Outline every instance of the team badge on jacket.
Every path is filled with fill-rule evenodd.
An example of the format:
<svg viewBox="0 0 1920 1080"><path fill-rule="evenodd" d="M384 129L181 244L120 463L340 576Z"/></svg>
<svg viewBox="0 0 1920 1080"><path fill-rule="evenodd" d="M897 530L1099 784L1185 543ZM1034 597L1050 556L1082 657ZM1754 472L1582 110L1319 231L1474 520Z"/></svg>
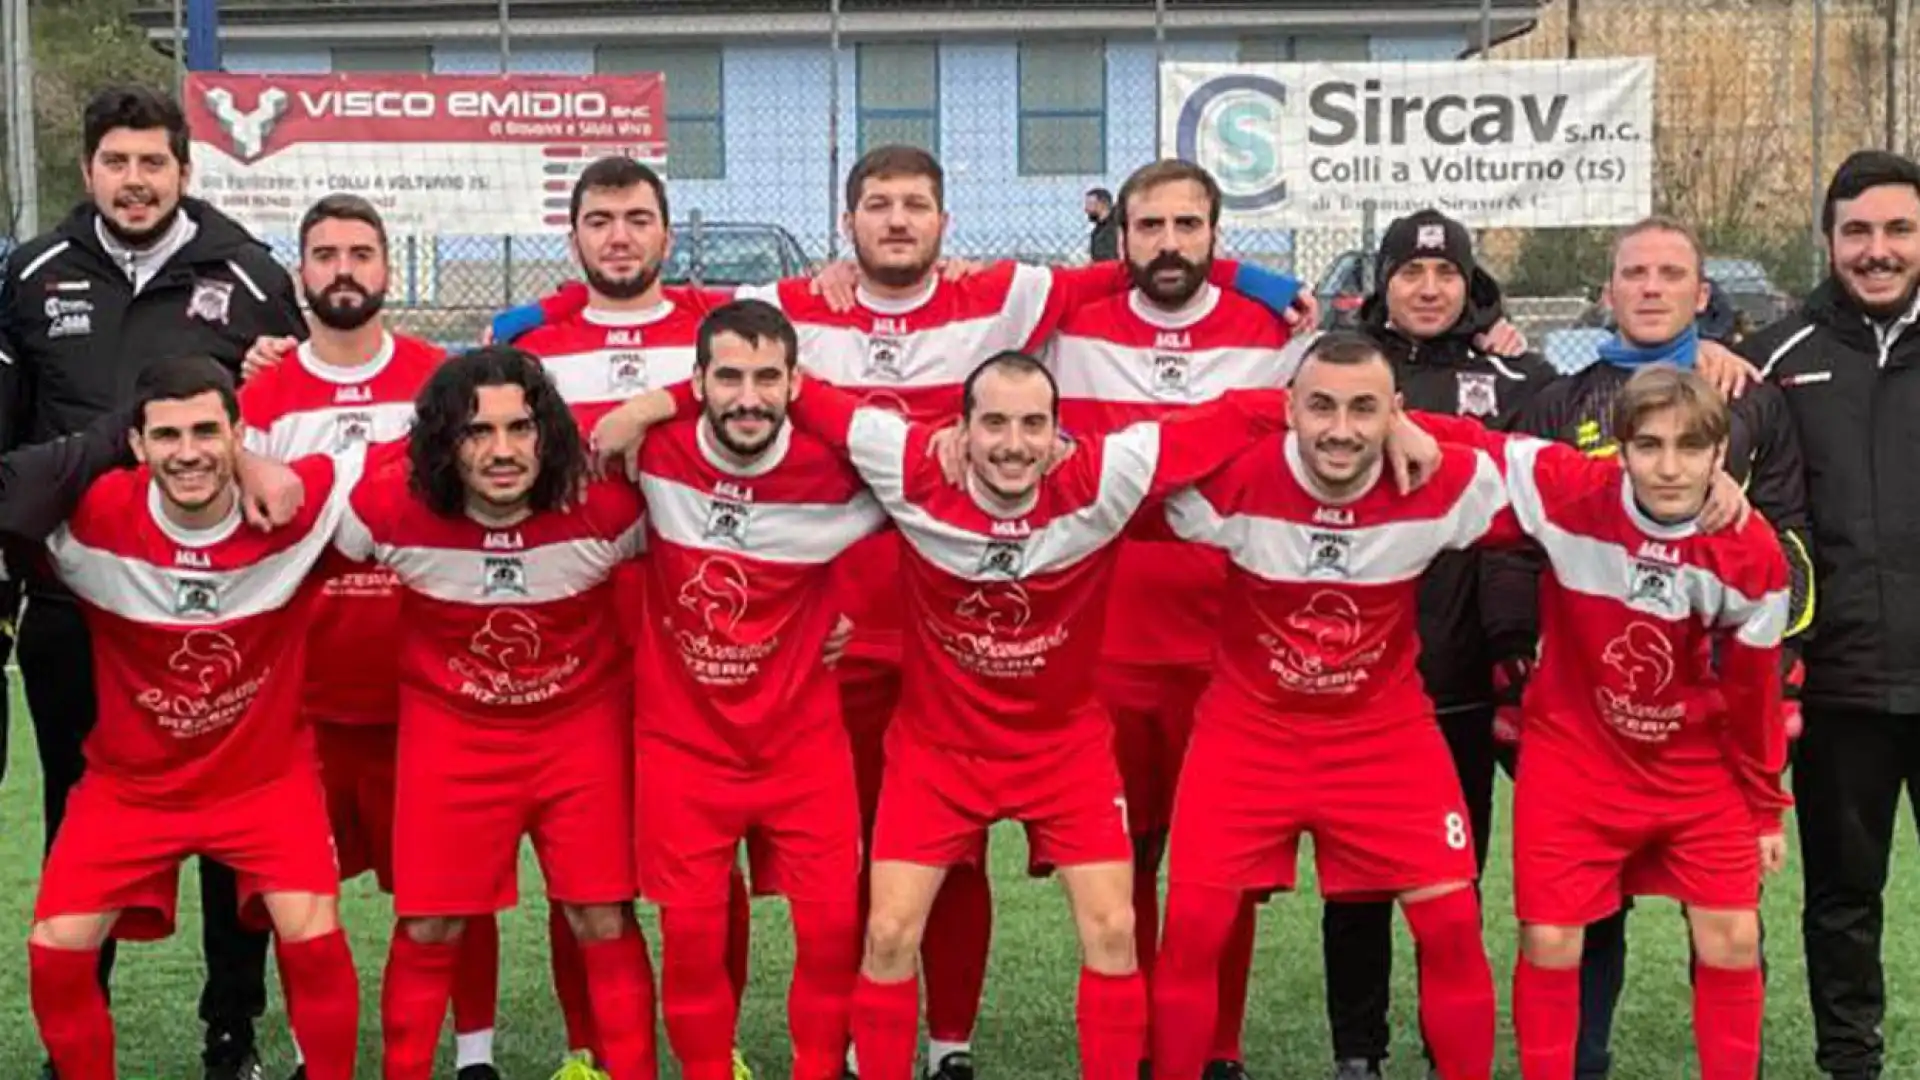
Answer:
<svg viewBox="0 0 1920 1080"><path fill-rule="evenodd" d="M1457 413L1463 416L1494 417L1498 412L1498 394L1494 375L1490 373L1457 372L1456 376L1457 384Z"/></svg>
<svg viewBox="0 0 1920 1080"><path fill-rule="evenodd" d="M186 312L191 317L210 323L227 324L230 320L231 299L234 287L233 283L202 279L195 281Z"/></svg>

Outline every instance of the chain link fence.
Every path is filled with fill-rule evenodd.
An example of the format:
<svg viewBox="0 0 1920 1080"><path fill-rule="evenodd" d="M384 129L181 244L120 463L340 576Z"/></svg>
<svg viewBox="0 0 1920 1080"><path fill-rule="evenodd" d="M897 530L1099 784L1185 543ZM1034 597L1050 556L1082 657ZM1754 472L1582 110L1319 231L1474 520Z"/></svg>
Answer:
<svg viewBox="0 0 1920 1080"><path fill-rule="evenodd" d="M948 255L1064 264L1086 260L1090 228L1081 205L1089 188L1111 189L1160 152L1159 65L1164 62L1268 63L1298 61L1457 62L1651 56L1655 62L1653 208L1693 224L1709 248L1708 272L1750 327L1782 315L1825 269L1814 217L1827 176L1847 151L1872 145L1914 151L1913 0L1449 0L1369 4L1332 18L1327 5L1159 0L961 0L902 4L873 0L758 0L749 6L655 0L598 11L559 0L363 5L350 0L256 0L223 12L224 67L237 72L617 73L658 70L667 76L668 174L679 256L672 271L716 280L789 274L849 253L840 229L843 174L867 147L894 141L920 145L938 154L947 169ZM469 338L487 312L540 293L573 273L562 236L433 236L397 238L395 312L435 338ZM1610 233L1543 220L1529 228L1481 230L1479 258L1504 284L1512 317L1566 367L1591 354L1590 329L1601 327ZM1371 251L1387 221L1363 211L1302 230L1226 230L1222 249L1314 282L1333 319L1348 317L1373 284ZM137 17L163 45L182 30L178 0L137 0Z"/></svg>

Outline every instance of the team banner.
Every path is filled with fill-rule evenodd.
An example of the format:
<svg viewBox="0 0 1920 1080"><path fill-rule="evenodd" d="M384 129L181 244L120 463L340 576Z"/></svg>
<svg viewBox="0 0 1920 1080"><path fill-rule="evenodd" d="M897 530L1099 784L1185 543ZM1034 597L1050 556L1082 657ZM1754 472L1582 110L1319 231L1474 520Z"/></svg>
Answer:
<svg viewBox="0 0 1920 1080"><path fill-rule="evenodd" d="M1651 207L1654 64L1648 57L1623 59L1450 63L1322 63L1243 65L1171 63L1161 65L1161 154L1198 162L1219 178L1226 221L1241 227L1311 228L1354 224L1370 200L1383 221L1420 208L1434 206L1474 227L1618 225L1647 216Z"/></svg>
<svg viewBox="0 0 1920 1080"><path fill-rule="evenodd" d="M661 166L667 157L664 78L657 73L589 77L354 74L297 76L196 73L188 76L185 106L192 133L193 190L259 234L293 234L305 207L331 191L359 194L376 204L394 234L530 234L566 228L570 189L581 168L598 157L619 153Z"/></svg>

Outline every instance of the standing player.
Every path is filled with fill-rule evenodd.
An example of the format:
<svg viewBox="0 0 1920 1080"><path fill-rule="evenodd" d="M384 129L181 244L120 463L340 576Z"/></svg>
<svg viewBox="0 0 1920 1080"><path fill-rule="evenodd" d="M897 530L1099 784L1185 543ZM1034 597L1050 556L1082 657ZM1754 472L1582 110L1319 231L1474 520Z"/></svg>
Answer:
<svg viewBox="0 0 1920 1080"><path fill-rule="evenodd" d="M960 411L960 386L980 359L1007 349L1035 350L1050 337L1065 311L1127 290L1131 278L1118 263L1068 269L998 263L977 274L949 282L937 270L948 217L944 210L944 171L930 153L906 146L881 146L866 153L847 174L842 225L852 242L858 271L852 306L806 278L741 291L739 295L774 302L796 325L805 366L866 401L919 421L944 422ZM870 834L879 797L883 737L901 694L901 620L897 588L899 541L890 531L856 546L843 561L839 587L843 607L855 624L854 638L840 667L844 717L854 746L864 822ZM972 1080L969 1037L978 1012L991 924L991 903L984 874L963 865L948 877L923 948L928 987L929 1062L939 1080ZM1210 279L1285 311L1299 292L1293 279L1226 260L1215 260ZM502 329L565 314L579 303L554 296L503 321Z"/></svg>
<svg viewBox="0 0 1920 1080"><path fill-rule="evenodd" d="M425 341L387 332L381 316L389 281L388 238L377 209L359 196L334 194L315 203L301 220L299 274L311 316L310 336L289 361L264 368L242 388L240 403L248 448L276 460L343 451L357 443L387 443L403 437L412 425L414 398L445 354ZM371 870L382 890L392 893L392 837L398 674L399 592L391 571L350 568L326 579L316 604L301 714L313 727L343 881ZM453 1008L458 1080L497 1080L491 1050L498 967L497 927L491 915L471 919L465 933Z"/></svg>
<svg viewBox="0 0 1920 1080"><path fill-rule="evenodd" d="M32 1007L55 1068L64 1080L114 1080L113 1026L95 972L100 947L110 936L135 940L165 937L173 928L179 863L190 854L220 858L238 874L243 915L258 926L262 909L274 928L291 1023L314 1080L346 1080L354 1074L358 1015L357 976L337 919L337 872L312 745L297 717L311 598L306 573L324 554L359 466L358 456L304 458L293 466L306 493L306 506L286 527L263 533L243 526L234 479L239 460L238 409L230 376L210 358L188 357L152 364L137 378L129 442L145 467L103 477L86 491L71 519L49 541L53 568L82 604L94 646L99 722L86 742L88 763L42 877L29 947Z"/></svg>
<svg viewBox="0 0 1920 1080"><path fill-rule="evenodd" d="M1702 278L1703 249L1693 231L1677 220L1653 217L1624 229L1616 238L1606 297L1619 329L1614 339L1603 344L1594 363L1543 392L1523 409L1515 425L1519 431L1568 444L1595 458L1618 456L1624 443L1613 427L1617 401L1632 376L1654 363L1668 363L1685 370L1696 369L1703 344L1696 322L1708 303L1709 284ZM1788 650L1798 649L1791 639L1812 624L1813 599L1806 485L1799 436L1779 388L1761 383L1730 403L1726 472L1744 485L1755 508L1774 529L1787 555L1793 586ZM1582 1080L1599 1080L1609 1072L1611 1019L1624 983L1626 910L1588 928L1584 940L1581 1036L1577 1071ZM1488 559L1495 647L1507 670L1525 671L1536 655L1540 614L1534 588L1541 562L1537 556L1505 553Z"/></svg>
<svg viewBox="0 0 1920 1080"><path fill-rule="evenodd" d="M1258 303L1209 282L1215 251L1221 192L1209 172L1188 162L1168 160L1142 167L1123 184L1115 214L1134 288L1066 312L1045 356L1061 388L1061 424L1076 435L1110 433L1138 421L1169 416L1235 389L1283 386L1294 366L1286 323ZM1191 726L1193 706L1207 682L1227 565L1218 552L1169 539L1121 540L1099 670L1099 694L1114 719L1116 755L1125 787L1134 854L1135 936L1140 968L1151 980L1159 927L1159 873L1179 767ZM1251 898L1221 968L1221 1012L1205 1077L1220 1080L1242 1076L1240 1040L1254 936Z"/></svg>
<svg viewBox="0 0 1920 1080"><path fill-rule="evenodd" d="M1541 589L1542 646L1539 673L1527 690L1515 814L1515 893L1523 946L1513 988L1522 1075L1529 1080L1568 1080L1575 1075L1583 927L1617 911L1625 894L1665 894L1685 903L1694 952L1694 1025L1702 1080L1752 1080L1759 1066L1764 993L1759 964L1759 880L1784 865L1785 729L1780 722L1779 649L1789 610L1787 565L1771 528L1757 517L1736 530L1708 535L1697 522L1728 449L1731 415L1712 387L1696 375L1655 363L1634 374L1618 392L1610 426L1621 447L1619 460L1590 460L1571 447L1524 438L1504 444L1505 471L1518 524L1542 549L1552 569ZM1423 426L1446 437L1502 444L1457 421L1422 417Z"/></svg>
<svg viewBox="0 0 1920 1080"><path fill-rule="evenodd" d="M1495 992L1481 937L1473 841L1459 782L1416 669L1415 596L1420 576L1440 552L1469 547L1485 535L1506 502L1497 470L1485 454L1451 450L1419 491L1401 496L1381 480L1383 449L1399 406L1393 369L1376 345L1352 334L1334 334L1315 341L1293 382L1289 434L1265 439L1209 480L1168 500L1168 515L1178 536L1224 549L1231 560L1214 679L1199 703L1174 809L1166 937L1154 985L1154 1075L1160 1080L1189 1080L1201 1072L1216 1023L1217 967L1249 891L1293 887L1299 836L1311 833L1324 896L1396 896L1408 920L1419 952L1421 1023L1442 1080L1489 1080L1494 1050Z"/></svg>
<svg viewBox="0 0 1920 1080"><path fill-rule="evenodd" d="M886 520L851 468L816 438L796 433L785 421L798 344L791 324L773 307L750 299L719 307L700 327L691 391L701 402L700 418L664 426L646 440L637 465L648 508L647 603L652 617L640 652L636 832L642 892L660 905L663 942L662 1003L669 1035L687 1080L728 1080L738 1005L726 976L728 880L742 841L753 841L755 888L785 893L791 905L797 952L789 1004L796 1079L839 1080L844 1062L848 1008L856 970L860 825L852 763L833 675L818 659L839 614L829 575L833 558Z"/></svg>
<svg viewBox="0 0 1920 1080"><path fill-rule="evenodd" d="M387 1080L426 1080L452 989L465 919L513 906L521 836L530 833L548 885L581 943L595 1025L614 1080L652 1080L654 1074L652 971L632 913L631 668L613 624L608 576L640 546L639 498L625 483L597 483L571 508L585 459L572 418L534 356L496 346L447 360L421 391L405 459L393 454L354 491L338 544L349 556L389 566L402 582L401 686L394 843L396 927L382 991Z"/></svg>

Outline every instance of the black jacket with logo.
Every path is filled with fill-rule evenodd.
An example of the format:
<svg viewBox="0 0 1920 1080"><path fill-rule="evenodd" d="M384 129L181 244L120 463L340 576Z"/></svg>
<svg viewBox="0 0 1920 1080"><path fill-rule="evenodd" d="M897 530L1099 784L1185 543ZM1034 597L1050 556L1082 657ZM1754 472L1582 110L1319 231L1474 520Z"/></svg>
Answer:
<svg viewBox="0 0 1920 1080"><path fill-rule="evenodd" d="M1500 290L1491 277L1476 268L1470 280L1466 309L1454 327L1434 339L1414 340L1388 325L1383 286L1361 307L1359 329L1377 342L1395 365L1399 388L1408 409L1480 418L1492 427L1506 429L1522 406L1559 375L1555 368L1535 354L1503 359L1475 349L1472 341L1503 318ZM1452 552L1441 555L1423 576L1419 598L1420 669L1426 689L1441 713L1491 704L1493 657L1483 623L1479 552Z"/></svg>
<svg viewBox="0 0 1920 1080"><path fill-rule="evenodd" d="M1920 302L1887 327L1873 323L1830 278L1816 289L1799 311L1742 342L1739 352L1761 367L1781 393L1797 431L1805 463L1818 605L1803 652L1807 676L1802 698L1810 704L1902 714L1920 714L1920 329Z"/></svg>
<svg viewBox="0 0 1920 1080"><path fill-rule="evenodd" d="M1798 640L1812 622L1814 594L1807 493L1799 438L1782 394L1772 386L1755 386L1731 405L1732 422L1725 470L1743 484L1754 509L1775 529L1788 560L1792 589L1787 635ZM1613 404L1633 372L1617 365L1596 361L1538 395L1518 416L1513 430L1571 445L1594 457L1618 453L1612 429ZM1489 556L1484 569L1489 579L1488 626L1496 658L1533 656L1538 638L1537 578L1545 563L1536 552Z"/></svg>
<svg viewBox="0 0 1920 1080"><path fill-rule="evenodd" d="M203 202L185 198L181 208L198 229L136 295L127 273L101 244L96 229L97 210L84 203L51 231L12 252L0 274L0 450L84 431L96 418L131 401L137 375L155 361L190 354L209 355L238 374L247 348L261 335L304 335L304 323L292 281L265 246L235 222ZM35 583L35 589L63 592L54 582Z"/></svg>
<svg viewBox="0 0 1920 1080"><path fill-rule="evenodd" d="M181 207L198 231L136 296L128 276L98 240L92 203L83 204L50 232L14 250L0 279L0 354L6 361L0 384L6 399L0 413L0 448L40 442L84 429L96 416L129 400L138 373L157 360L196 353L210 355L238 374L246 350L259 335L304 335L304 325L293 283L266 246L225 215L199 200L185 199Z"/></svg>

